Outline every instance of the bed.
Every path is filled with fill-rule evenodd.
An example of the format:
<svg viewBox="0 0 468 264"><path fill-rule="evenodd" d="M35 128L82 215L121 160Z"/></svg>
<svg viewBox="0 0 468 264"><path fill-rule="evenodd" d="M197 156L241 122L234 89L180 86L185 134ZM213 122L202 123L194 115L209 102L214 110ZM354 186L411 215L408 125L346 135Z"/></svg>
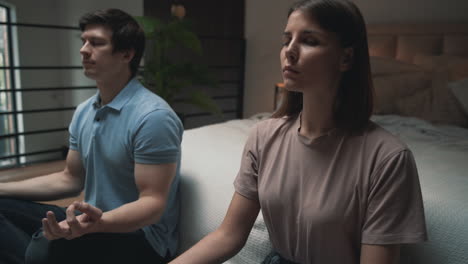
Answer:
<svg viewBox="0 0 468 264"><path fill-rule="evenodd" d="M413 151L419 171L429 237L429 242L402 246L401 264L468 264L468 69L468 24L406 25L396 25L368 25L370 53L376 104L372 120L401 138ZM180 252L184 251L218 226L223 219L234 191L233 182L239 168L242 149L250 129L258 122L269 117L271 113L260 113L248 118L228 121L185 131L182 147L181 189L182 203L180 230L181 239ZM245 247L225 264L260 263L271 247L261 213L256 221Z"/></svg>

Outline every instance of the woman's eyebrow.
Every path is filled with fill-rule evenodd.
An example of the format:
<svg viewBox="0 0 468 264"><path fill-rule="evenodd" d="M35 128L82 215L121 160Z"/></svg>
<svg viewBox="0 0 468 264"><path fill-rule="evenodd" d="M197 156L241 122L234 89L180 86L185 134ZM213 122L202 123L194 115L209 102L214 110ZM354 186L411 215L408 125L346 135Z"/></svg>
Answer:
<svg viewBox="0 0 468 264"><path fill-rule="evenodd" d="M316 30L304 30L300 33L304 34L311 35L324 35L324 33Z"/></svg>
<svg viewBox="0 0 468 264"><path fill-rule="evenodd" d="M325 35L325 33L315 30L304 30L300 32L301 34L308 35ZM281 35L286 36L291 36L291 32L287 31L286 31Z"/></svg>

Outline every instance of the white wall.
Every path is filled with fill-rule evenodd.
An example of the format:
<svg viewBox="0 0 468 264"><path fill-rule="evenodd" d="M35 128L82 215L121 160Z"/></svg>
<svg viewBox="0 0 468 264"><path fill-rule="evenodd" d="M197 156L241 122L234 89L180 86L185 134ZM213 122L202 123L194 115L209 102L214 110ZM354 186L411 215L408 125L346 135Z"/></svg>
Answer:
<svg viewBox="0 0 468 264"><path fill-rule="evenodd" d="M282 80L280 71L279 54L281 43L281 36L286 20L286 14L290 4L294 2L293 0L246 0L246 9L245 37L247 42L244 103L244 116L248 117L256 112L273 111L274 84ZM354 0L362 12L367 23L406 22L425 22L434 21L441 22L468 21L468 0Z"/></svg>

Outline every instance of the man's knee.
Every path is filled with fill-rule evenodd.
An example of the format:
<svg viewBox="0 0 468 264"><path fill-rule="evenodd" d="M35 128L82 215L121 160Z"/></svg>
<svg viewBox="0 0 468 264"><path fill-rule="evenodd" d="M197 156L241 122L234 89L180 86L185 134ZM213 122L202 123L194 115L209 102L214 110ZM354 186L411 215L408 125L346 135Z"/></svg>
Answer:
<svg viewBox="0 0 468 264"><path fill-rule="evenodd" d="M42 264L51 263L49 258L50 258L49 254L50 242L48 239L43 236L42 228L33 234L31 241L28 246L26 251L25 258L25 264Z"/></svg>

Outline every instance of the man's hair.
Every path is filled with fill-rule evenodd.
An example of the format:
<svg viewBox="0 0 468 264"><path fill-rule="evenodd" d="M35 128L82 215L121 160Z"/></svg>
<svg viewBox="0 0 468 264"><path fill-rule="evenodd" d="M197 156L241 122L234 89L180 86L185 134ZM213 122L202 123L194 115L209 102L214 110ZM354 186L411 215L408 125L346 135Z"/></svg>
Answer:
<svg viewBox="0 0 468 264"><path fill-rule="evenodd" d="M79 21L79 26L82 32L83 32L88 25L102 25L108 27L112 32L112 37L111 39L113 47L113 52L118 52L123 51L134 50L135 54L129 64L132 78L136 76L140 62L144 52L145 46L145 37L144 32L138 23L132 16L121 10L117 9L103 9L88 13L82 16Z"/></svg>

